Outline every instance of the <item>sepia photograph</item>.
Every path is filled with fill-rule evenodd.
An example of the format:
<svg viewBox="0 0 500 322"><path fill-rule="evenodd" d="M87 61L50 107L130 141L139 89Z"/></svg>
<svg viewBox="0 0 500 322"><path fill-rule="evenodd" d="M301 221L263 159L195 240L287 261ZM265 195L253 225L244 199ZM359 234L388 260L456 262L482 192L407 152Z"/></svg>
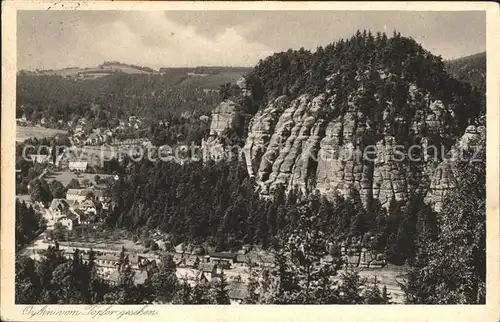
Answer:
<svg viewBox="0 0 500 322"><path fill-rule="evenodd" d="M487 285L486 164L487 12L483 10L456 11L350 10L202 10L119 10L95 10L74 4L74 10L62 9L16 10L14 104L10 107L15 118L15 160L11 155L15 194L12 241L13 303L27 306L31 318L57 304L114 305L181 305L341 305L486 304Z"/></svg>

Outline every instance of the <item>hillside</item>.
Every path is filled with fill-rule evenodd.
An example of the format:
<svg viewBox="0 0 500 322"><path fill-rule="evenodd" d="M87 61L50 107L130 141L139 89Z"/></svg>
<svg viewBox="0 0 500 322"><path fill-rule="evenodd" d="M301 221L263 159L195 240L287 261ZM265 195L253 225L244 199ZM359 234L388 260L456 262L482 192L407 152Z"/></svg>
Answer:
<svg viewBox="0 0 500 322"><path fill-rule="evenodd" d="M485 93L486 89L486 52L483 52L472 55L460 58L453 60L445 61L445 67L448 72L454 77L460 81L469 83L472 86L478 89L481 93Z"/></svg>
<svg viewBox="0 0 500 322"><path fill-rule="evenodd" d="M317 192L332 197L338 194L347 197L357 193L365 205L376 199L386 208L393 202L407 202L414 194L427 194L429 199L439 210L444 190L454 185L449 179L452 174L452 168L435 167L465 131L470 141L479 140L484 133L483 127L476 127L478 116L485 112L480 93L471 90L469 86L449 76L441 59L428 52L413 40L396 34L389 38L384 34L358 33L354 37L318 49L313 53L303 49L278 53L261 61L249 75L243 88L236 89L224 107L213 110L211 135L205 142L205 158L221 159L221 154L217 153L227 129L238 131L242 126L246 128L242 136L245 141L243 151L249 175L255 178L262 196L268 196L281 187L288 189L299 188L305 195ZM384 157L368 160L361 156L367 147ZM395 162L395 146L400 147L405 158ZM410 146L419 146L417 154L409 157ZM423 152L428 145L437 148L431 153Z"/></svg>
<svg viewBox="0 0 500 322"><path fill-rule="evenodd" d="M171 123L188 122L178 119L186 113L194 113L199 116L209 113L220 101L218 88L227 83L234 83L245 74L245 68L206 68L202 69L180 68L163 69L159 72L150 73L147 68L125 65L114 62L102 64L94 74L100 77L85 77L81 78L70 76L78 74L79 68L70 68L53 72L46 72L52 74L20 72L17 77L17 87L16 114L19 119L24 115L29 122L38 123L43 117L47 126L57 127L80 118L84 118L96 127L115 127L119 121L133 115L154 121L166 120ZM206 127L196 119L188 121L197 124L186 125L194 129L197 137L201 137L206 130L195 130ZM179 129L182 133L188 131Z"/></svg>
<svg viewBox="0 0 500 322"><path fill-rule="evenodd" d="M61 76L66 78L83 79L93 79L110 75L117 73L134 74L159 74L159 72L147 67L145 67L127 64L114 61L106 62L95 67L80 68L78 67L71 67L55 70L20 71L19 74L30 75L52 75Z"/></svg>
<svg viewBox="0 0 500 322"><path fill-rule="evenodd" d="M210 88L216 87L228 82L233 82L251 70L251 68L241 67L210 67L202 66L190 68L186 67L166 67L155 70L148 67L140 66L113 61L109 61L101 64L95 67L79 68L81 67L71 67L55 70L41 70L31 71L23 70L19 71L18 75L40 76L53 75L67 78L84 80L89 79L94 79L120 73L135 75L160 75L169 74L191 76L194 78L205 78L199 82L202 86Z"/></svg>

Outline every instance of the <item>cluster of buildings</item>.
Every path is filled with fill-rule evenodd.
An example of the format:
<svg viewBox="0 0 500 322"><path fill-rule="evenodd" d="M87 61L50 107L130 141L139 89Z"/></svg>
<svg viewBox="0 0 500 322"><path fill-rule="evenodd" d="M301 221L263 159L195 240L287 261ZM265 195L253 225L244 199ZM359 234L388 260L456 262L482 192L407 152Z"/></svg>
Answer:
<svg viewBox="0 0 500 322"><path fill-rule="evenodd" d="M99 220L99 213L112 207L111 200L107 197L104 190L93 188L88 188L84 189L68 189L66 193L66 198L54 198L46 211L45 217L47 220L47 225L48 229L53 229L56 223L61 223L68 231L72 231L77 226L96 224Z"/></svg>
<svg viewBox="0 0 500 322"><path fill-rule="evenodd" d="M113 132L109 129L94 128L89 124L85 118L79 118L75 125L73 121L68 121L68 127L73 128L73 134L71 138L72 143L76 145L98 145L103 144L110 141L113 136Z"/></svg>
<svg viewBox="0 0 500 322"><path fill-rule="evenodd" d="M219 280L223 271L228 281L228 294L232 304L240 304L249 296L247 288L245 264L238 262L238 257L242 252L238 254L232 253L212 253L202 256L189 256L190 254L174 252L176 253L169 253L173 258L177 266L176 275L179 280L186 281L192 286L198 283L213 283ZM157 271L161 260L159 254L149 253L143 254L131 252L126 252L124 260L120 258L120 251L105 249L94 249L96 267L99 274L111 284L118 283L123 262L134 270L134 280L135 284L143 284L149 275ZM31 252L31 257L37 260L41 258L42 253L50 244L44 244L45 247L28 247ZM67 259L73 259L75 248L70 246L59 246L59 248ZM90 249L78 247L81 258L84 263L89 261Z"/></svg>
<svg viewBox="0 0 500 322"><path fill-rule="evenodd" d="M73 129L73 133L71 137L73 144L78 145L96 146L98 145L109 144L117 141L117 137L119 133L128 130L136 130L143 127L143 121L136 116L131 116L126 120L120 120L119 125L114 128L94 128L89 124L85 118L80 118L75 122L69 120L67 126Z"/></svg>

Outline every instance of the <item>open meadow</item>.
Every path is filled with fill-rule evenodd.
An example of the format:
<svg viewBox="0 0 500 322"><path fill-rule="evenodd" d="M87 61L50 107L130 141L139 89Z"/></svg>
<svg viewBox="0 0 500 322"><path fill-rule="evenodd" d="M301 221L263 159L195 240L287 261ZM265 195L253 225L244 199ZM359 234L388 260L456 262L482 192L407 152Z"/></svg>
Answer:
<svg viewBox="0 0 500 322"><path fill-rule="evenodd" d="M58 129L54 129L36 126L16 126L16 142L22 142L31 137L39 139L46 137L50 137L54 136L58 134L67 134L67 131Z"/></svg>

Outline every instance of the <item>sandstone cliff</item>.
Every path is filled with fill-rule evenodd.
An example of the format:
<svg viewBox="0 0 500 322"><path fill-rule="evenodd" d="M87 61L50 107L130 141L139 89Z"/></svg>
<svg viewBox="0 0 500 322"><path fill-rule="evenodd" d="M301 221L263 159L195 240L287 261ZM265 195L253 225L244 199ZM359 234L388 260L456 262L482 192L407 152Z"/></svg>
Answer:
<svg viewBox="0 0 500 322"><path fill-rule="evenodd" d="M431 203L436 211L440 211L443 206L443 201L447 193L452 189L456 187L457 166L460 160L467 160L470 162L475 162L475 156L478 151L485 148L484 140L486 139L486 127L471 125L466 129L465 133L457 142L448 153L445 158L436 168L433 173L429 188L425 200L429 203Z"/></svg>
<svg viewBox="0 0 500 322"><path fill-rule="evenodd" d="M363 107L357 103L359 95L352 95L348 103L348 109L328 122L316 116L321 109L335 111L338 107L323 94L314 97L303 95L289 102L285 96L278 97L257 114L252 121L244 149L245 158L249 173L256 178L263 195L271 194L278 185L283 185L289 189L298 187L305 193L310 193L316 190L327 195L339 194L346 196L357 190L365 204L372 198L379 200L382 205L388 206L392 199L398 201L407 200L412 191L425 188L425 183L421 188L407 179L412 170L412 162L408 158L408 145L403 145L395 139L397 128L406 128L420 141L419 145L422 149L428 141L447 138L453 111L438 100L431 100L428 94L411 84L408 88L407 104L413 110L410 117L401 114L391 101L383 102L385 107L382 113L384 126L378 132L363 111ZM395 156L398 146L405 155L399 161ZM428 175L429 171L417 174L423 177ZM424 154L415 156L423 158ZM371 146L373 153L369 154Z"/></svg>
<svg viewBox="0 0 500 322"><path fill-rule="evenodd" d="M454 164L452 160L446 160L441 163L439 155L429 155L430 145L440 153L454 153L462 150L471 143L478 141L484 131L483 127L469 126L464 134L451 149L440 142L454 138L451 131L454 113L453 106L445 105L442 101L431 99L429 93L410 83L408 87L406 103L410 110L405 116L392 101L378 102L384 107L381 113L383 126L377 129L363 111L363 107L358 103L361 94L351 95L347 110L328 121L320 117L323 110L333 112L337 110L331 95L321 94L314 97L305 93L292 101L284 95L272 100L254 116L251 121L243 152L249 175L255 178L262 196L270 196L279 185L287 189L298 188L306 194L316 191L331 197L337 194L347 197L354 192L358 193L365 205L372 199L378 200L384 207L388 207L391 201L406 201L413 192L427 193L426 201L435 204L436 210L440 210L445 192L453 187L453 174ZM225 101L213 111L210 137L204 141L204 159L222 160L228 151L222 142L222 133L233 126L238 116L238 106L230 101ZM401 129L414 139L413 144L398 141L396 137Z"/></svg>
<svg viewBox="0 0 500 322"><path fill-rule="evenodd" d="M202 140L202 148L203 160L205 162L211 159L215 161L220 161L226 158L226 149L222 139L225 131L233 129L239 125L239 119L241 115L240 106L231 100L225 100L214 109L212 113L210 132L208 138Z"/></svg>
<svg viewBox="0 0 500 322"><path fill-rule="evenodd" d="M427 201L434 204L438 211L441 207L443 197L452 186L454 162L443 158L480 139L485 128L471 126L481 106L468 89L447 75L440 59L423 50L413 41L399 36L386 40L382 37L374 42L387 49L374 50L372 38L358 35L349 42L342 42L313 54L303 50L275 54L259 64L245 82L245 100L259 107L249 123L242 152L250 176L254 177L262 197L271 196L279 186L286 190L299 189L305 194L318 192L329 197L358 194L365 205L376 199L386 208L393 201L406 201L415 193L425 194ZM221 137L222 131L234 124L235 113L223 103L213 112L211 138L204 142L206 147L216 147L220 151L224 150ZM215 155L221 160L222 153L205 152L206 159ZM356 61L351 55L357 55L363 62Z"/></svg>

